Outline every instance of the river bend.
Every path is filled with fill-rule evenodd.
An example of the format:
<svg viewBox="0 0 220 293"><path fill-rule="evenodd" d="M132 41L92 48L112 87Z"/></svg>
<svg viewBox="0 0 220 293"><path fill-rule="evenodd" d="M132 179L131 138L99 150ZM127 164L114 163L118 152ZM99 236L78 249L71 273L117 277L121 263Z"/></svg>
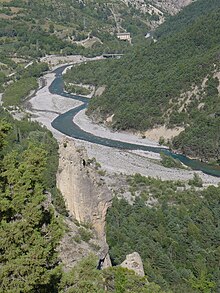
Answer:
<svg viewBox="0 0 220 293"><path fill-rule="evenodd" d="M220 177L220 166L212 166L202 162L198 160L191 159L185 156L180 154L176 154L166 149L158 147L148 146L130 143L117 140L110 139L97 136L83 130L77 125L73 121L74 116L82 110L86 108L88 104L89 99L87 98L71 94L64 91L64 86L62 74L65 68L70 65L66 65L54 70L55 78L51 85L50 84L49 91L53 94L60 95L64 97L74 99L82 102L83 104L60 115L52 121L51 125L57 130L66 135L74 138L105 146L128 150L139 150L157 153L161 153L162 152L172 157L180 160L184 164L188 166L194 170L199 170L209 175Z"/></svg>

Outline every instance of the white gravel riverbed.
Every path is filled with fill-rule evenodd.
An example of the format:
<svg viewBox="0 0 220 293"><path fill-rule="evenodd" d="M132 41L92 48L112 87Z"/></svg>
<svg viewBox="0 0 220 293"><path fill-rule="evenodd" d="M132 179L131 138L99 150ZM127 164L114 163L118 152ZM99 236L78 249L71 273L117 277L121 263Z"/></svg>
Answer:
<svg viewBox="0 0 220 293"><path fill-rule="evenodd" d="M75 140L77 144L83 146L87 149L89 157L95 157L97 161L101 164L103 170L105 170L110 173L117 173L132 174L139 173L146 176L158 177L164 180L181 180L186 181L193 177L194 171L166 168L156 163L151 159L159 159L158 154L146 152L140 152L121 150L91 143L83 141ZM51 127L51 123L60 113L64 113L69 110L81 104L81 102L75 100L62 97L58 95L54 95L50 93L48 88L55 76L52 72L44 76L47 85L38 91L35 97L31 98L29 102L31 107L28 112L32 114L32 120L35 120L41 123L48 128L59 141L66 136ZM146 138L144 139L129 133L113 132L105 127L95 124L85 115L85 111L81 111L75 118L74 121L84 130L92 133L96 135L126 142L149 145L152 146L157 146L159 145L155 142ZM220 183L220 178L207 175L201 172L198 172L205 184L216 184ZM70 62L74 62L72 58Z"/></svg>

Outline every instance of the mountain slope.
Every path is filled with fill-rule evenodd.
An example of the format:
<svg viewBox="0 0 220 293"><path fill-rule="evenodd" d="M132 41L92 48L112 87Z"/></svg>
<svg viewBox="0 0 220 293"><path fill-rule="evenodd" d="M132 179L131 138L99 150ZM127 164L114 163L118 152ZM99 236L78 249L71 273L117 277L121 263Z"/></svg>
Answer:
<svg viewBox="0 0 220 293"><path fill-rule="evenodd" d="M66 0L62 1L52 0L27 1L21 0L16 0L8 1L0 0L0 43L1 69L7 74L11 72L18 64L22 66L28 58L35 58L40 57L46 54L77 54L92 55L118 51L122 52L130 47L128 43L119 41L116 36L116 32L130 32L134 43L144 40L145 34L164 19L163 13L163 9L159 10L157 8L158 1L151 1L155 6L149 6L149 1L143 1L144 12L135 2L131 5L122 0L96 1L76 1ZM12 59L19 56L19 61ZM85 42L80 41L85 40Z"/></svg>
<svg viewBox="0 0 220 293"><path fill-rule="evenodd" d="M88 73L88 67L93 71L102 73L97 80L99 85L106 84L106 90L102 96L94 98L90 104L88 113L94 115L101 115L104 119L113 115L112 127L119 129L132 129L144 131L147 129L163 125L170 127L180 126L186 129L180 140L176 140L173 146L192 156L197 156L207 160L211 158L219 160L219 139L215 134L219 126L218 114L220 110L219 97L219 77L220 23L220 1L213 1L210 9L206 9L207 5L204 0L200 0L187 7L187 10L179 14L180 19L175 17L176 22L170 20L172 24L171 31L168 35L166 29L162 35L163 26L160 28L161 34L157 42L152 42L150 46L137 48L117 62L112 62L108 67L100 65L104 71L97 70L97 65L93 64L79 68L73 74L75 79L84 72ZM202 137L198 131L193 135L191 129L195 126L201 127ZM187 132L190 137L190 144L184 145L187 140L182 138ZM169 20L164 26L169 28ZM208 147L204 146L204 142L208 142ZM86 83L90 82L85 76ZM91 83L96 77L92 77ZM185 15L182 19L181 21L181 15Z"/></svg>

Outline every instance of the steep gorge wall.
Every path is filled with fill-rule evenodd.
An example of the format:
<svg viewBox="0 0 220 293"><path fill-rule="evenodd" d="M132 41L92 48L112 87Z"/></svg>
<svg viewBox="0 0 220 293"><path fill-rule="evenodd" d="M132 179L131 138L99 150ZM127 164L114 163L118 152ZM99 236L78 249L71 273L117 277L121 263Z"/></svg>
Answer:
<svg viewBox="0 0 220 293"><path fill-rule="evenodd" d="M110 205L112 196L102 178L98 174L96 168L96 162L89 159L85 149L83 148L77 148L75 144L72 140L65 140L60 145L60 150L59 167L57 177L57 185L63 195L66 202L67 208L71 214L81 223L91 223L93 226L98 238L105 237L105 217L107 209Z"/></svg>

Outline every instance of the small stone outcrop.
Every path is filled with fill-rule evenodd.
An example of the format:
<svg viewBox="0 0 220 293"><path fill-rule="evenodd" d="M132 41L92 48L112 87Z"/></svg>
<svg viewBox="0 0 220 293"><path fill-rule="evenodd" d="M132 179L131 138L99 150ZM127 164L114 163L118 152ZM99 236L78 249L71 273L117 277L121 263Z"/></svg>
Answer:
<svg viewBox="0 0 220 293"><path fill-rule="evenodd" d="M80 224L88 224L92 226L98 240L101 249L99 255L100 259L105 257L105 261L102 267L109 266L111 262L108 253L108 246L106 242L105 227L105 218L107 210L111 203L112 196L104 181L103 177L97 171L100 167L98 163L93 159L88 158L85 148L81 147L77 147L73 140L69 139L65 139L60 143L59 150L59 166L57 176L57 186L64 197L69 214L75 218Z"/></svg>
<svg viewBox="0 0 220 293"><path fill-rule="evenodd" d="M128 269L131 270L135 271L136 274L143 277L145 276L142 260L139 254L140 253L134 252L131 254L127 255L125 260L122 262L120 266Z"/></svg>

